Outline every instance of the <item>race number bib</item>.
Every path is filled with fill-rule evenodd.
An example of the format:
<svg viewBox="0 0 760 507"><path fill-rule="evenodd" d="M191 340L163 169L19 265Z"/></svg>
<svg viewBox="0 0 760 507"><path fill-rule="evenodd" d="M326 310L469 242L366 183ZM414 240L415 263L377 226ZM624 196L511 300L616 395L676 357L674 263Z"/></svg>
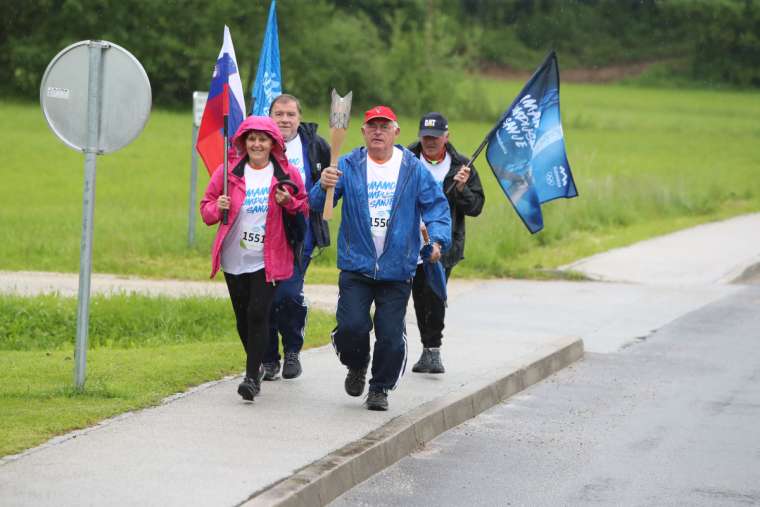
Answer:
<svg viewBox="0 0 760 507"><path fill-rule="evenodd" d="M371 232L376 249L379 256L382 252L386 234L388 227L394 192L395 192L396 181L380 181L376 180L368 182L368 203L369 207Z"/></svg>
<svg viewBox="0 0 760 507"><path fill-rule="evenodd" d="M262 251L264 247L265 231L264 226L257 226L259 227L254 227L250 230L243 230L240 242L241 249Z"/></svg>
<svg viewBox="0 0 760 507"><path fill-rule="evenodd" d="M386 234L388 225L389 217L389 213L386 211L376 211L377 215L371 215L371 230L373 237L384 237Z"/></svg>

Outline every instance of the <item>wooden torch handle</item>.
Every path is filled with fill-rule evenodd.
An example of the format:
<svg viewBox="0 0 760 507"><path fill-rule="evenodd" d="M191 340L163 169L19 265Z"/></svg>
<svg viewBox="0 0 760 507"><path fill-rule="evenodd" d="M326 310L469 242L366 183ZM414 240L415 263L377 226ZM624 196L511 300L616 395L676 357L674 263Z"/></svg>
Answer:
<svg viewBox="0 0 760 507"><path fill-rule="evenodd" d="M331 150L331 158L330 165L337 168L340 150L346 135L346 129L338 128L331 128L331 140L330 144ZM323 210L323 220L329 220L333 217L334 197L334 187L331 187L326 190L326 198Z"/></svg>
<svg viewBox="0 0 760 507"><path fill-rule="evenodd" d="M332 219L333 214L334 200L334 187L331 187L326 190L326 196L325 205L323 211L323 219L328 220Z"/></svg>

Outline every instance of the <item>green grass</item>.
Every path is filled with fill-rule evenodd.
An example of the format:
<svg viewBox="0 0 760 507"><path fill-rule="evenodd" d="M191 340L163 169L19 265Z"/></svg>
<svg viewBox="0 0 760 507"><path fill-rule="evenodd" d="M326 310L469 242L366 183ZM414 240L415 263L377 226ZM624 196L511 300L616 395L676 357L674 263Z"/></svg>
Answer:
<svg viewBox="0 0 760 507"><path fill-rule="evenodd" d="M0 295L0 456L16 453L39 444L56 435L92 425L101 420L128 411L155 405L168 396L199 384L244 370L245 356L235 329L233 314L228 300L209 298L178 299L132 296L94 297L91 308L90 349L87 356L87 380L84 393L73 389L74 369L73 362L76 310L76 299L50 296L28 298ZM311 310L308 322L306 348L327 344L335 317L324 312Z"/></svg>
<svg viewBox="0 0 760 507"><path fill-rule="evenodd" d="M482 156L477 162L486 189L487 201L482 217L468 221L467 259L455 271L455 277L545 276L545 270L613 246L626 244L691 225L760 209L760 93L688 89L661 90L624 85L562 84L561 103L568 156L581 197L544 205L546 229L531 237L505 199ZM215 228L205 227L196 213L197 244L192 248L186 246L187 227L191 121L190 110L185 114L154 110L145 131L131 146L98 159L93 263L95 271L168 278L203 279L208 277L210 246ZM0 193L0 269L78 272L82 203L83 156L60 143L47 128L38 105L8 103L0 104L0 131L5 147ZM482 93L483 107L495 119L511 102L523 83L473 78L469 83ZM451 139L462 152L472 153L493 122L450 121ZM331 247L312 263L307 282L335 283L335 249ZM401 115L401 143L413 141L417 128L417 119ZM353 117L345 149L360 145L359 118ZM306 119L319 121L327 135L325 112L306 111ZM202 168L199 183L201 193L209 179ZM339 222L339 215L332 223L334 236Z"/></svg>

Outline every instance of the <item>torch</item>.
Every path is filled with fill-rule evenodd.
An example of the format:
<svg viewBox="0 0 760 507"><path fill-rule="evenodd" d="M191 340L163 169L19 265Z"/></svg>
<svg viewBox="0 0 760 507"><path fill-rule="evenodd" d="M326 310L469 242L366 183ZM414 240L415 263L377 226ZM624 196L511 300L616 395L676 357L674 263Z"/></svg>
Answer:
<svg viewBox="0 0 760 507"><path fill-rule="evenodd" d="M331 106L329 118L329 124L331 131L331 138L330 142L331 152L331 158L330 165L337 168L340 149L346 136L350 115L352 96L352 91L343 97L339 96L334 88L331 95ZM334 187L329 187L326 192L326 199L323 211L323 220L329 220L332 218L334 202Z"/></svg>

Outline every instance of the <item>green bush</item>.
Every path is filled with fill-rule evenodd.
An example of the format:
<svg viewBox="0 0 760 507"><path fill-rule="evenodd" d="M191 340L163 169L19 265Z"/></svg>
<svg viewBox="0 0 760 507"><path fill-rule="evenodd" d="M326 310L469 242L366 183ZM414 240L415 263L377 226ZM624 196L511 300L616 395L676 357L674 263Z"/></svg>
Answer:
<svg viewBox="0 0 760 507"><path fill-rule="evenodd" d="M484 66L505 66L532 71L550 48L558 50L563 68L586 67L644 61L681 60L689 62L689 78L749 87L760 86L760 0L534 0L391 0L384 2L337 0L279 0L278 15L284 89L299 96L308 106L325 107L332 87L343 93L352 89L357 108L387 102L413 116L431 109L448 110L451 117L479 118L483 113L483 105L461 90L465 71ZM116 0L31 0L23 2L6 2L0 22L0 92L34 100L38 97L40 80L48 63L62 48L84 39L105 39L125 47L141 61L151 81L155 105L188 108L192 90L207 90L225 24L230 26L246 93L254 80L269 2L252 2L188 0L179 3L154 0L127 2Z"/></svg>
<svg viewBox="0 0 760 507"><path fill-rule="evenodd" d="M221 43L223 25L230 27L246 95L254 80L268 9L268 2L249 2L188 0L180 4L155 0L125 2L114 0L33 0L13 3L0 21L0 90L32 99L37 97L40 82L46 66L61 49L79 40L94 39L110 40L132 52L144 66L151 81L154 103L164 106L187 107L193 90L206 90ZM300 97L308 105L323 106L328 102L330 89L335 87L342 93L353 89L355 103L360 109L380 102L414 108L413 115L449 101L463 71L462 60L454 53L461 49L442 32L449 27L448 18L441 14L428 24L423 16L405 17L400 13L416 7L421 2L404 3L382 12L385 25L377 23L362 10L347 6L342 9L325 0L312 0L308 2L282 1L277 4L284 90ZM430 64L419 65L427 57Z"/></svg>
<svg viewBox="0 0 760 507"><path fill-rule="evenodd" d="M760 2L753 0L745 0L740 2L716 2L704 17L703 26L698 35L693 63L694 75L698 78L720 82L726 82L743 87L760 87Z"/></svg>

